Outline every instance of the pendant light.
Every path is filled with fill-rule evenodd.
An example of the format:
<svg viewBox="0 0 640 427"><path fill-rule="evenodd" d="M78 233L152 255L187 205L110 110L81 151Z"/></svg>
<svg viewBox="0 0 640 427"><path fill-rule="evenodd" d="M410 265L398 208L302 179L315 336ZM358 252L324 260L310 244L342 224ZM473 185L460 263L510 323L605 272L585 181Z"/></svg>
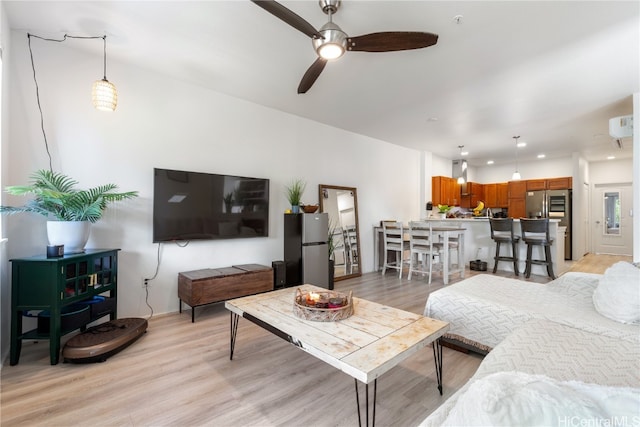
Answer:
<svg viewBox="0 0 640 427"><path fill-rule="evenodd" d="M117 92L115 86L107 80L106 75L106 35L103 36L104 48L103 52L104 66L104 75L103 79L94 82L92 90L92 101L95 108L102 111L115 111L117 104Z"/></svg>
<svg viewBox="0 0 640 427"><path fill-rule="evenodd" d="M40 99L39 87L36 75L36 70L31 43L33 37L34 38L50 42L62 43L69 39L103 39L103 79L96 81L93 86L92 91L92 100L95 108L102 111L114 111L117 105L117 93L114 85L106 79L106 35L100 36L74 36L66 34L60 39L53 39L27 33L29 53L32 67L36 95L36 99L40 116L40 125L44 140L45 147L49 161L49 169L53 172L52 161L48 141L44 125L44 121Z"/></svg>
<svg viewBox="0 0 640 427"><path fill-rule="evenodd" d="M515 141L515 170L512 176L512 180L520 180L521 176L518 170L518 140L521 136L512 136Z"/></svg>

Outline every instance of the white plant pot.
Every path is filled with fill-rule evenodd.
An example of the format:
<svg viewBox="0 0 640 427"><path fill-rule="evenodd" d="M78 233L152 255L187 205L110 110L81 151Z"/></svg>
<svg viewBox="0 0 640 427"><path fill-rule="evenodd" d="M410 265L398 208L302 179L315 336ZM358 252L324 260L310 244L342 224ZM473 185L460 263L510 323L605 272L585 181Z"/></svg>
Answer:
<svg viewBox="0 0 640 427"><path fill-rule="evenodd" d="M445 213L439 213L437 214L440 219L446 219L446 215L448 214Z"/></svg>
<svg viewBox="0 0 640 427"><path fill-rule="evenodd" d="M47 232L49 245L64 245L64 254L84 253L83 252L90 235L90 221L47 221Z"/></svg>

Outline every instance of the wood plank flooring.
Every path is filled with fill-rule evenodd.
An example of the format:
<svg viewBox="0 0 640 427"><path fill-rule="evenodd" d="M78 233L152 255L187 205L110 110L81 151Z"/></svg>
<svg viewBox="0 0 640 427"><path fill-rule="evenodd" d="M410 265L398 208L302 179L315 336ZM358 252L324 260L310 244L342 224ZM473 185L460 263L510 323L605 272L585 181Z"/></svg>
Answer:
<svg viewBox="0 0 640 427"><path fill-rule="evenodd" d="M148 332L136 343L103 363L49 365L48 342L24 342L19 365L4 365L1 373L0 422L2 426L298 426L353 426L358 424L353 379L246 320L241 318L233 362L229 360L229 313L221 303L196 309L196 322L192 324L189 311L153 317L149 322ZM438 395L432 350L428 347L379 378L376 420L380 426L415 426L464 384L475 371L483 358L479 355L461 353L444 347L444 396ZM431 286L415 276L411 281L389 272L384 276L374 273L336 283L336 290L347 292L351 289L358 297L422 314L428 293L442 287L441 278L436 277ZM532 276L532 280L546 282L546 278Z"/></svg>

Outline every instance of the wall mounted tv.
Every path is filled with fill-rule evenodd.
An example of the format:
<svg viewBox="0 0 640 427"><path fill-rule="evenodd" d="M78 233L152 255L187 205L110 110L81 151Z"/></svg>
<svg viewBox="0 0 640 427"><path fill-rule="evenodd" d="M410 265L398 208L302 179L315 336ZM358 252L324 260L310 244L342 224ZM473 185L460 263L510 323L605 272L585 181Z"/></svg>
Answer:
<svg viewBox="0 0 640 427"><path fill-rule="evenodd" d="M268 237L269 219L269 179L264 179L154 168L153 227L153 242L181 241L203 239L226 239L260 237Z"/></svg>

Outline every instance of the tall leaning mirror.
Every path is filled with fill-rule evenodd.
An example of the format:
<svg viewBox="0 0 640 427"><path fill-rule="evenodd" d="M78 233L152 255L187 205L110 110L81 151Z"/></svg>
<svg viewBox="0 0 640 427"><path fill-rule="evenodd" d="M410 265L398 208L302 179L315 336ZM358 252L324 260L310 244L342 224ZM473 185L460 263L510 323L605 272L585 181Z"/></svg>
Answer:
<svg viewBox="0 0 640 427"><path fill-rule="evenodd" d="M356 188L320 184L319 189L319 197L320 211L328 214L329 225L333 247L333 252L330 259L334 261L334 280L341 280L352 277L361 276L360 257L360 243L358 221L357 194Z"/></svg>

